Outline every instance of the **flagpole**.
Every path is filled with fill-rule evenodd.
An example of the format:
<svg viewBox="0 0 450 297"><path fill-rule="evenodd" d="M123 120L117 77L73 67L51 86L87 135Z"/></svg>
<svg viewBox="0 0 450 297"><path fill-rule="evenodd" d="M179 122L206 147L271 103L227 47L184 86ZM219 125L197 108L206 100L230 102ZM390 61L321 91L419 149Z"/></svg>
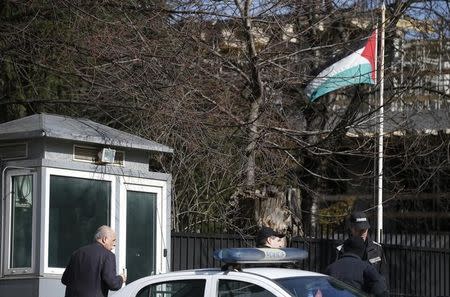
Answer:
<svg viewBox="0 0 450 297"><path fill-rule="evenodd" d="M377 233L376 238L379 243L382 243L383 217L383 166L384 154L383 149L384 135L384 61L385 39L385 5L384 0L381 8L380 51L380 62L379 85L379 128L378 151L378 193L377 216Z"/></svg>

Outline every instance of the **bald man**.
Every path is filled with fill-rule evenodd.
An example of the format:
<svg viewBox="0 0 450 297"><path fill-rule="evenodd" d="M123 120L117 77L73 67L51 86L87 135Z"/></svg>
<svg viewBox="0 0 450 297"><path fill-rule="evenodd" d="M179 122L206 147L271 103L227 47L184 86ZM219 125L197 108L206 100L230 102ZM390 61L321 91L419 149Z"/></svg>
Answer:
<svg viewBox="0 0 450 297"><path fill-rule="evenodd" d="M73 253L62 277L61 282L66 286L65 297L107 297L109 290L118 290L126 280L126 275L116 275L116 266L115 255L110 251L116 246L116 236L114 230L107 226L100 226L97 230L94 237L94 243L80 248Z"/></svg>

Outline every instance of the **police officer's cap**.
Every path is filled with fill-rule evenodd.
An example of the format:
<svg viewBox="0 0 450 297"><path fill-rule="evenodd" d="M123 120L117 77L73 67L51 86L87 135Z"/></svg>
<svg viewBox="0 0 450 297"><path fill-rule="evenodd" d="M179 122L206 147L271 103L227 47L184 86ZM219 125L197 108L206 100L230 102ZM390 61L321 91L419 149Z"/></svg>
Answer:
<svg viewBox="0 0 450 297"><path fill-rule="evenodd" d="M269 237L275 236L280 238L285 237L285 234L284 234L277 232L271 228L266 226L262 226L258 233L256 237L257 242L258 242L265 239Z"/></svg>
<svg viewBox="0 0 450 297"><path fill-rule="evenodd" d="M370 225L367 216L364 212L358 211L354 211L350 216L350 223L351 227L353 227L359 230L364 229L369 229L370 227Z"/></svg>

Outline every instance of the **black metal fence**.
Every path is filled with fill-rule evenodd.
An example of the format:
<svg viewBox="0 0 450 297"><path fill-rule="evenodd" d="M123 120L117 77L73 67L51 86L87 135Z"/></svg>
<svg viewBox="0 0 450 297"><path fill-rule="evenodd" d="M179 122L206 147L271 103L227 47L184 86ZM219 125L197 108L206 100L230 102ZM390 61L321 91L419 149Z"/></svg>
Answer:
<svg viewBox="0 0 450 297"><path fill-rule="evenodd" d="M389 234L384 236L384 248L389 266L390 290L392 297L407 297L450 296L450 251L449 234L441 234L434 236L430 234L423 235ZM249 247L254 246L254 238L250 237L228 234L172 233L171 270L179 270L212 267L220 267L221 263L213 259L213 252L218 249L233 247ZM303 248L308 251L309 257L300 263L300 268L313 271L322 272L336 257L335 247L342 241L341 236L331 236L338 239L334 239L327 236L295 238L290 242L290 246Z"/></svg>

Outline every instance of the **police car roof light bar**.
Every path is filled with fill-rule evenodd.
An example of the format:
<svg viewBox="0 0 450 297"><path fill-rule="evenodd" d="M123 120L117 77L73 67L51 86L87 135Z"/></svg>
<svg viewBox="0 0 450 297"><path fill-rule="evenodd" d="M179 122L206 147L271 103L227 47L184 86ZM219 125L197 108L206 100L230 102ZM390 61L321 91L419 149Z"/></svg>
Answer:
<svg viewBox="0 0 450 297"><path fill-rule="evenodd" d="M297 262L302 260L308 257L307 251L297 248L278 248L280 249L272 248L228 248L215 251L214 256L215 259L229 264L236 264L259 263L288 263Z"/></svg>

